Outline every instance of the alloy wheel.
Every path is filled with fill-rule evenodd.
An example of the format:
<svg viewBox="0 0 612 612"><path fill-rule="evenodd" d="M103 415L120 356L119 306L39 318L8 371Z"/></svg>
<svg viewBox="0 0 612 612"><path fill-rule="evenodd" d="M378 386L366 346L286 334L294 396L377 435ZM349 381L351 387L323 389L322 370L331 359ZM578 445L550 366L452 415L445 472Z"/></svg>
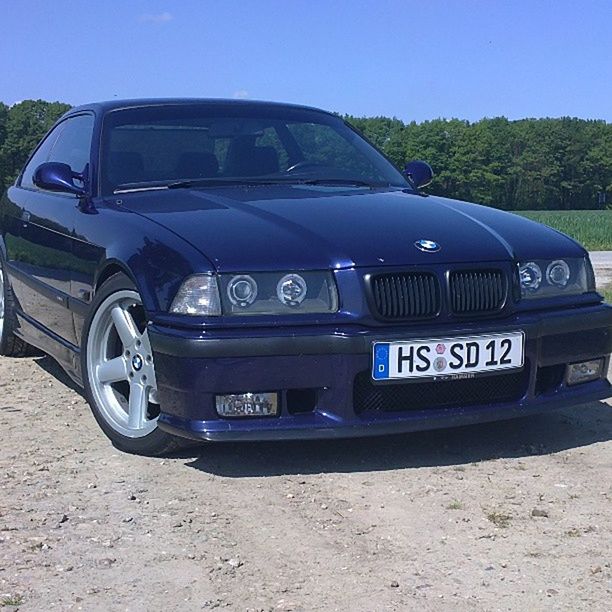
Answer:
<svg viewBox="0 0 612 612"><path fill-rule="evenodd" d="M100 413L109 426L122 435L131 438L144 437L156 428L159 405L153 355L146 327L146 319L139 294L134 291L125 289L114 293L101 303L92 321L87 338L87 372L93 398Z"/></svg>

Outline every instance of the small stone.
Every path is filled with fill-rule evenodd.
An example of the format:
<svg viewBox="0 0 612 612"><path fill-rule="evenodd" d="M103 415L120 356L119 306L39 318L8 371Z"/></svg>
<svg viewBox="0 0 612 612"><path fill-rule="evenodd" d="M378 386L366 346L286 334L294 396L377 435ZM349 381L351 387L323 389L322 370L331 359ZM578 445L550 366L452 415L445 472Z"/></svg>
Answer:
<svg viewBox="0 0 612 612"><path fill-rule="evenodd" d="M114 558L103 558L98 561L98 564L100 567L107 568L111 567L116 561L116 559Z"/></svg>
<svg viewBox="0 0 612 612"><path fill-rule="evenodd" d="M242 566L243 562L240 560L236 558L230 558L227 562L227 564L234 568L238 568Z"/></svg>
<svg viewBox="0 0 612 612"><path fill-rule="evenodd" d="M67 515L65 514L63 514L60 519L59 522L59 524L62 524L68 521L69 520Z"/></svg>
<svg viewBox="0 0 612 612"><path fill-rule="evenodd" d="M129 516L130 517L126 517L123 519L122 520L123 523L129 523L133 521L133 517Z"/></svg>
<svg viewBox="0 0 612 612"><path fill-rule="evenodd" d="M295 496L293 495L295 494L289 493L285 496L289 499L293 499Z"/></svg>
<svg viewBox="0 0 612 612"><path fill-rule="evenodd" d="M531 512L531 516L533 517L548 518L549 514L547 510L537 508L533 508Z"/></svg>
<svg viewBox="0 0 612 612"><path fill-rule="evenodd" d="M321 504L321 509L325 510L328 509L328 505L326 504Z"/></svg>
<svg viewBox="0 0 612 612"><path fill-rule="evenodd" d="M137 500L137 497L133 494L131 494L128 496L128 500L133 501Z"/></svg>
<svg viewBox="0 0 612 612"><path fill-rule="evenodd" d="M398 588L399 586L399 582L395 580L392 580L390 583L390 587L394 588Z"/></svg>

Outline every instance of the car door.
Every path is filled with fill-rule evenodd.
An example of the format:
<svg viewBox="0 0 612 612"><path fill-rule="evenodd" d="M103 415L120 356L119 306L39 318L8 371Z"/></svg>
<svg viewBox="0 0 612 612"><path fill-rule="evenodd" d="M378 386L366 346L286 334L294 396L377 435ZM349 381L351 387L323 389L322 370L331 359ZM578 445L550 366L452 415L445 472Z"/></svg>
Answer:
<svg viewBox="0 0 612 612"><path fill-rule="evenodd" d="M75 264L73 243L75 218L79 201L74 195L45 191L34 185L32 177L37 167L45 161L65 162L76 172L88 171L89 165L94 118L92 114L81 114L69 117L57 125L37 150L25 168L16 186L9 191L10 207L17 217L10 222L5 238L11 282L21 309L31 322L72 344L76 343L72 314L68 307L72 276Z"/></svg>

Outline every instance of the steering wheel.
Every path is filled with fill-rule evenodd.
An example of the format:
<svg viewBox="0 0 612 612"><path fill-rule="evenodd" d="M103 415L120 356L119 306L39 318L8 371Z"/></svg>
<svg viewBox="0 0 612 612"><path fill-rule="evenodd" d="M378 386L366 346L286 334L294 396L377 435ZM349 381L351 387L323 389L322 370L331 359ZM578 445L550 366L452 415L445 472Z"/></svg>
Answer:
<svg viewBox="0 0 612 612"><path fill-rule="evenodd" d="M304 160L302 160L292 165L285 170L285 173L290 173L294 171L308 168L325 167L325 165L320 163Z"/></svg>

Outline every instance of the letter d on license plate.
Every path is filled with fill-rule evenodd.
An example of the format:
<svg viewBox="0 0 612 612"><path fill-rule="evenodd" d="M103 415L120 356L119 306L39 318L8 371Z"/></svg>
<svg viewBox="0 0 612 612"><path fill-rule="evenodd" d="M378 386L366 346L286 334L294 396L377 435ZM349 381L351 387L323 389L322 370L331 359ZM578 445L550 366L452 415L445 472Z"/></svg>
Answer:
<svg viewBox="0 0 612 612"><path fill-rule="evenodd" d="M373 346L373 363L372 378L376 380L403 379L429 377L450 377L473 374L482 374L492 371L521 368L524 364L524 333L519 331L502 334L493 334L465 337L385 342L375 342Z"/></svg>

